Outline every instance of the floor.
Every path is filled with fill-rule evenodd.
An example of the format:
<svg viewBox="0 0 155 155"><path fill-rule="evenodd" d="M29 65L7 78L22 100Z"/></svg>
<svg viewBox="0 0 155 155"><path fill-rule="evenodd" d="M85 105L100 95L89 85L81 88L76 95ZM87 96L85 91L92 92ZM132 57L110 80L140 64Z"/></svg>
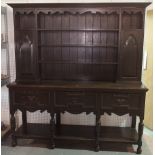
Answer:
<svg viewBox="0 0 155 155"><path fill-rule="evenodd" d="M100 151L96 153L97 152L92 151L82 150L64 149L57 149L51 150L43 147L41 148L37 146L33 147L27 146L20 146L12 147L8 146L11 145L2 141L1 154L2 155L31 155L29 154L36 155L133 155L135 150L136 150L137 146L133 146L133 151L126 152L106 151ZM153 155L152 149L153 147L153 135L152 131L151 131L146 128L145 127L144 131L142 153L142 155ZM29 140L25 141L28 142ZM129 150L131 150L130 148Z"/></svg>

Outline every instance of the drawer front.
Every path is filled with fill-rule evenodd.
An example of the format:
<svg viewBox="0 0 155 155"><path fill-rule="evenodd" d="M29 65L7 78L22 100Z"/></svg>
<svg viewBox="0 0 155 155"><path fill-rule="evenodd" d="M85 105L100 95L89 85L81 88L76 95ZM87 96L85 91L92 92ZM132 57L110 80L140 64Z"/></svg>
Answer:
<svg viewBox="0 0 155 155"><path fill-rule="evenodd" d="M65 108L66 110L70 110L71 109L77 111L75 110L80 111L86 111L92 109L94 109L96 104L96 94L93 93L72 91L67 91L63 92L57 92L56 95L56 99L55 106L58 110L60 108L64 109Z"/></svg>
<svg viewBox="0 0 155 155"><path fill-rule="evenodd" d="M138 110L140 107L141 99L141 95L137 94L120 93L104 93L106 94L102 94L102 98L101 109L105 109L122 110Z"/></svg>
<svg viewBox="0 0 155 155"><path fill-rule="evenodd" d="M24 108L30 111L39 110L48 110L49 108L50 95L49 92L45 91L40 91L26 90L18 91L20 90L16 91L15 90L14 96L14 100L13 104L15 104L20 110L20 108Z"/></svg>

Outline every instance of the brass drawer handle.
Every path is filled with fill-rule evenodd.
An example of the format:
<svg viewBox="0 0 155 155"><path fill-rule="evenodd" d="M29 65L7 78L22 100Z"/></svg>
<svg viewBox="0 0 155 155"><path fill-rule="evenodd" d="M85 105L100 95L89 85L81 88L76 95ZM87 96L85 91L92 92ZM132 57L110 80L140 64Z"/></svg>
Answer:
<svg viewBox="0 0 155 155"><path fill-rule="evenodd" d="M129 105L122 105L124 104L120 105L122 104L113 106L115 108L121 109L119 108L124 109L129 109Z"/></svg>
<svg viewBox="0 0 155 155"><path fill-rule="evenodd" d="M117 98L116 101L120 103L126 102L127 100L128 99L122 98L123 99Z"/></svg>

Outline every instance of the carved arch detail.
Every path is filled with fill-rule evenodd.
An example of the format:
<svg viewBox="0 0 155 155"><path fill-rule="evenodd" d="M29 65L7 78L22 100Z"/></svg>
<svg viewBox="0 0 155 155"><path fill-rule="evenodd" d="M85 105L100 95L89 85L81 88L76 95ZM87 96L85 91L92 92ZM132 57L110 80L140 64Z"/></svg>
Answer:
<svg viewBox="0 0 155 155"><path fill-rule="evenodd" d="M127 10L123 10L122 13L123 14L130 14L128 15L133 14L139 14L143 15L144 14L143 10L138 10L134 9L136 10L132 9L133 10L128 9Z"/></svg>
<svg viewBox="0 0 155 155"><path fill-rule="evenodd" d="M22 10L17 10L15 11L15 15L26 15L35 14L35 11L28 9L29 10L24 9Z"/></svg>
<svg viewBox="0 0 155 155"><path fill-rule="evenodd" d="M130 34L125 41L124 46L124 48L130 45L133 45L134 47L137 46L137 42L135 37L131 34Z"/></svg>

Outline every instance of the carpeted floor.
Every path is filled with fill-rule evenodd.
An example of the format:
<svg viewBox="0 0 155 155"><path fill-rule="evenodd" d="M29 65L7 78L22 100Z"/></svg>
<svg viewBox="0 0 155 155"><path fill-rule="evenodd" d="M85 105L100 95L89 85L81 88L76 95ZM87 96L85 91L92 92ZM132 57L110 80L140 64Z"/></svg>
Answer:
<svg viewBox="0 0 155 155"><path fill-rule="evenodd" d="M10 145L10 138L8 138L2 141L1 154L4 155L131 155L135 154L136 148L137 148L136 144L135 146L130 146L129 145L128 152L123 152L123 150L121 150L121 152L116 149L112 149L108 151L101 151L97 152L84 150L68 149L57 149L51 150L47 148L44 146L40 147L40 145L36 146L38 145L30 146L28 143L31 141L29 140L20 140L19 143L24 143L27 145L12 147ZM144 130L143 143L142 151L142 155L153 155L152 149L153 147L153 132L145 128ZM130 147L131 147L133 148L131 149Z"/></svg>

